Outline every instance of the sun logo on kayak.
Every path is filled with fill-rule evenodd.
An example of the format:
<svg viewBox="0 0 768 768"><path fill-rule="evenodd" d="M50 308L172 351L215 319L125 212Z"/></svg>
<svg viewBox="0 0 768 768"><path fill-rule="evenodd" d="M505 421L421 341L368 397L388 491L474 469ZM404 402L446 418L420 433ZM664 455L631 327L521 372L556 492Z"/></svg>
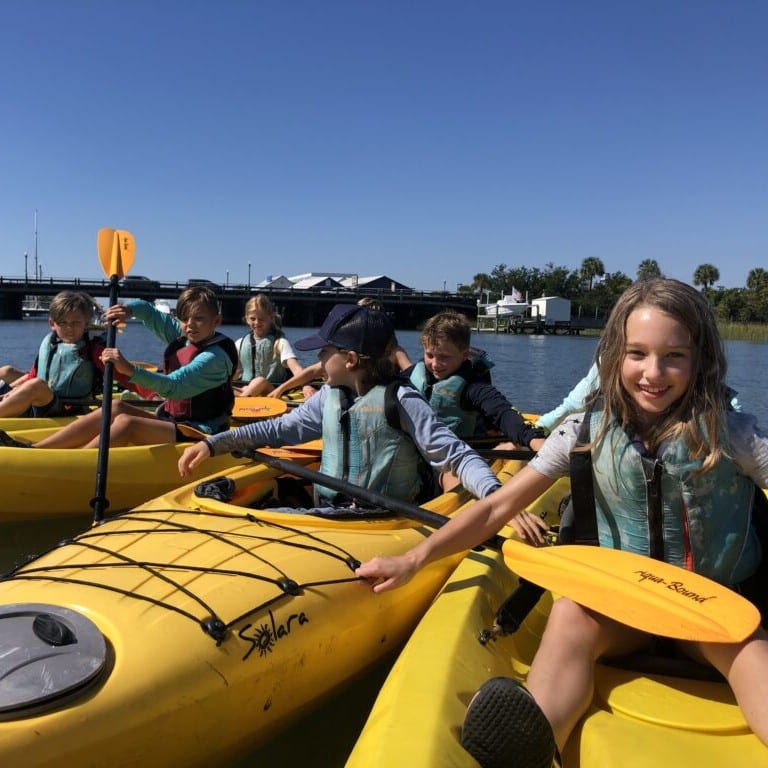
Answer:
<svg viewBox="0 0 768 768"><path fill-rule="evenodd" d="M271 653L277 642L291 634L293 630L309 622L309 618L302 612L291 614L284 623L278 622L270 609L269 613L269 622L257 626L249 623L243 626L238 632L238 636L250 644L250 648L243 657L244 662L255 650L261 658Z"/></svg>
<svg viewBox="0 0 768 768"><path fill-rule="evenodd" d="M247 658L253 650L258 649L259 655L263 657L272 651L275 641L269 628L266 624L262 624L254 633L253 638L243 638L248 640L252 643L252 647L244 658Z"/></svg>

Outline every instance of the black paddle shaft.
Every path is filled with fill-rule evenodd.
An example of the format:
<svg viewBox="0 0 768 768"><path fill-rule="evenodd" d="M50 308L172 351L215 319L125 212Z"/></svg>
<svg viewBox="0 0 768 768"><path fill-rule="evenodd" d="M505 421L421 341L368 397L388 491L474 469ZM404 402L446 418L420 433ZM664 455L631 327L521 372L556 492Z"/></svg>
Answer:
<svg viewBox="0 0 768 768"><path fill-rule="evenodd" d="M109 501L106 497L111 421L113 377L113 362L108 362L104 365L103 380L102 414L94 498L89 502L94 512L94 523L101 523L104 518L105 512L109 505ZM109 307L118 303L118 284L119 278L117 274L112 274L110 280ZM114 347L116 342L116 325L110 322L107 327L107 347Z"/></svg>
<svg viewBox="0 0 768 768"><path fill-rule="evenodd" d="M279 458L257 451L250 451L246 454L256 460L281 471L333 489L353 499L357 499L376 506L386 508L399 515L425 524L434 528L442 527L450 518L423 508L417 505L393 498L372 490L364 488L326 474L318 472L300 464Z"/></svg>

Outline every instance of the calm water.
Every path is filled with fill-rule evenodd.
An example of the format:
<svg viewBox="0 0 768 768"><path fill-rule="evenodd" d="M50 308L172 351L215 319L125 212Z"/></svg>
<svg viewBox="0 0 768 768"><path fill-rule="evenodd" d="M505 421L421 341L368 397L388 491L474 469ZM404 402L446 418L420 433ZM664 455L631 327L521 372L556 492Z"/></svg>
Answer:
<svg viewBox="0 0 768 768"><path fill-rule="evenodd" d="M495 363L493 381L518 408L529 412L544 412L555 406L590 367L597 340L591 337L509 336L485 333L474 335L473 344L488 351ZM343 765L390 665L384 663L332 701L325 704L267 745L238 763L237 768L259 764L298 766L310 762L319 768ZM766 375L768 371L768 345L729 341L726 347L729 361L729 383L738 393L744 409L757 415L761 424L768 428L768 405L764 396ZM7 569L27 555L47 548L64 538L89 527L90 514L80 519L29 524L0 524L0 571ZM0 364L10 363L22 369L28 368L47 329L45 320L0 321ZM129 323L124 333L118 335L118 344L129 359L156 363L161 359L163 344L137 323ZM414 362L420 358L420 345L417 331L398 332L398 339ZM286 328L286 334L291 342L308 334L310 329ZM246 326L225 326L221 329L235 339L246 332ZM304 365L315 361L315 353L300 353L299 358Z"/></svg>

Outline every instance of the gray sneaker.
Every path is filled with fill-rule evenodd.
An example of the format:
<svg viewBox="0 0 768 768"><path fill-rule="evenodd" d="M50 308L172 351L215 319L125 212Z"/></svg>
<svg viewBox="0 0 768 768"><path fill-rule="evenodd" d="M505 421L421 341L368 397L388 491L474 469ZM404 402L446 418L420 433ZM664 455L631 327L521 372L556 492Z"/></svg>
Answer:
<svg viewBox="0 0 768 768"><path fill-rule="evenodd" d="M518 681L503 677L494 677L484 683L471 700L464 720L461 737L461 744L483 768L551 768L556 752L554 737L550 724L530 693Z"/></svg>

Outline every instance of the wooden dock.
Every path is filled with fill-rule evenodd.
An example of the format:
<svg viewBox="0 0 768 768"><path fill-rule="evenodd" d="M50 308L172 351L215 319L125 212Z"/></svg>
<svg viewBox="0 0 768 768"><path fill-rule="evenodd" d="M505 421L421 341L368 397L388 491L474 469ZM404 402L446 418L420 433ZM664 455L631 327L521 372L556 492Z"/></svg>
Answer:
<svg viewBox="0 0 768 768"><path fill-rule="evenodd" d="M605 320L577 318L547 323L545 319L519 316L478 315L475 330L479 332L506 333L540 335L579 335L584 330L601 330L605 324Z"/></svg>

